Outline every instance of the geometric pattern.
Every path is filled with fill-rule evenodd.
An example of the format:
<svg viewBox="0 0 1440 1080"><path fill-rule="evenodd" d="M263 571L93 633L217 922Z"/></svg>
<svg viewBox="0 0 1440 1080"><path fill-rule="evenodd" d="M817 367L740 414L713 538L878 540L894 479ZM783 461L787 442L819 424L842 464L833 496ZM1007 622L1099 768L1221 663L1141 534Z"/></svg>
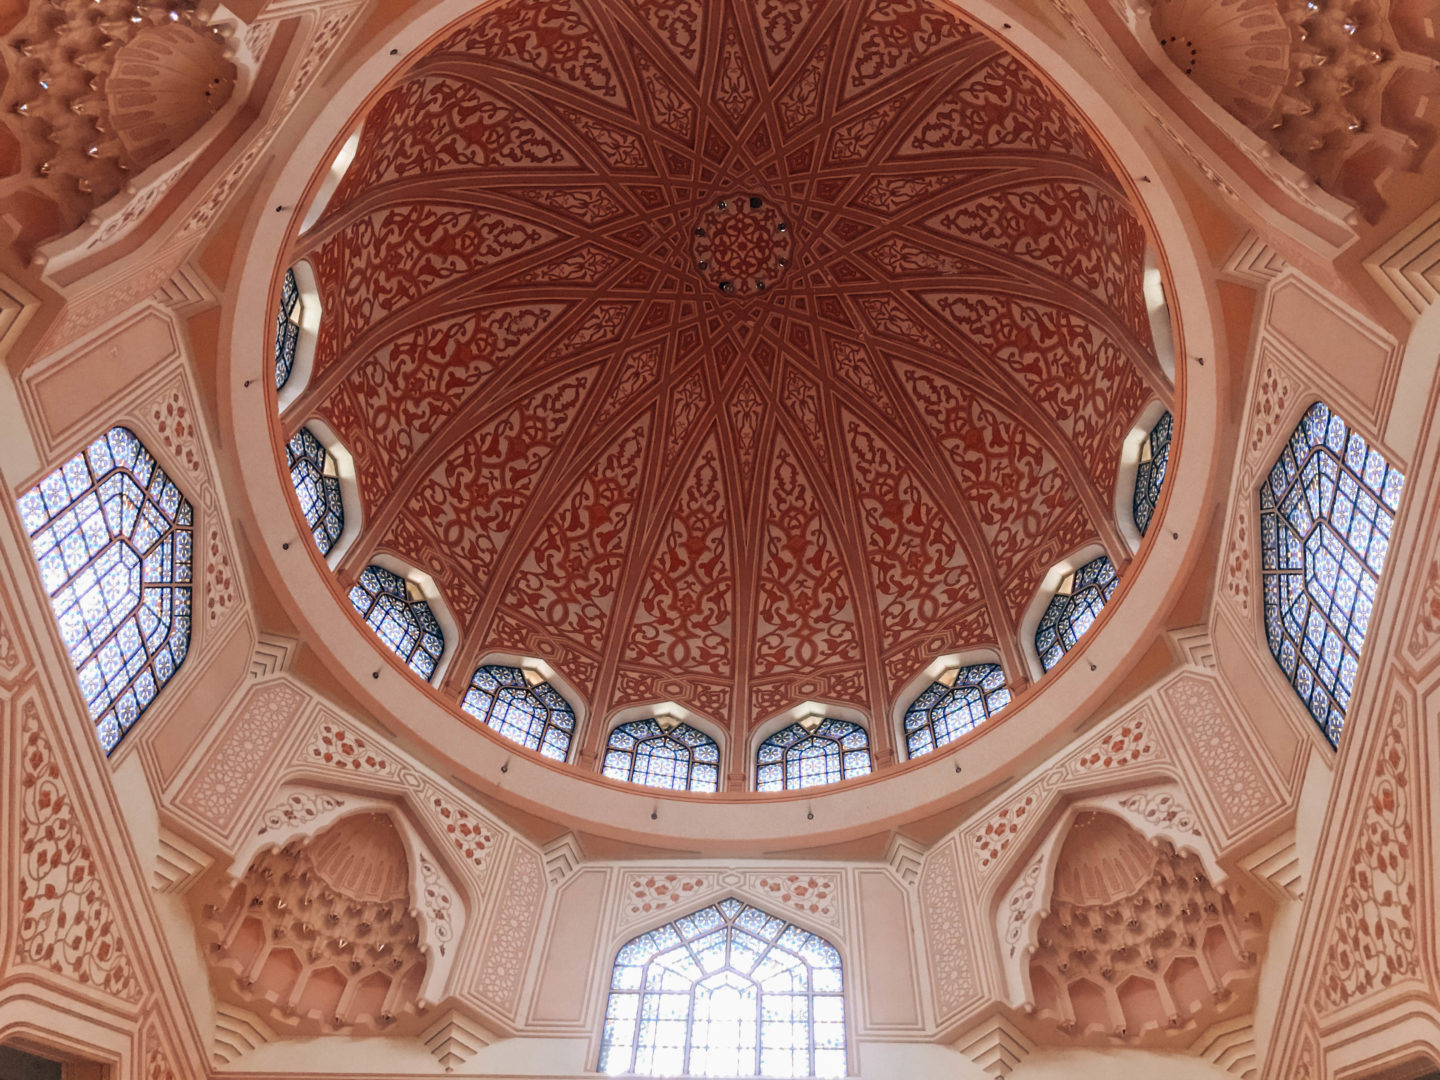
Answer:
<svg viewBox="0 0 1440 1080"><path fill-rule="evenodd" d="M292 484L304 516L321 555L328 555L344 530L344 511L339 480L335 473L334 459L308 428L302 428L291 438L286 448L287 463Z"/></svg>
<svg viewBox="0 0 1440 1080"><path fill-rule="evenodd" d="M686 724L678 724L666 731L656 720L648 719L619 724L610 733L603 764L604 776L643 785L679 790L713 792L718 790L719 747L708 735Z"/></svg>
<svg viewBox="0 0 1440 1080"><path fill-rule="evenodd" d="M1141 446L1141 457L1137 467L1132 505L1133 519L1137 530L1142 537L1146 534L1158 504L1159 497L1168 465L1173 431L1173 416L1168 410L1157 420Z"/></svg>
<svg viewBox="0 0 1440 1080"><path fill-rule="evenodd" d="M378 636L408 667L426 681L431 678L445 645L443 632L428 603L411 595L411 586L404 578L382 567L372 565L363 569L349 594L352 605Z"/></svg>
<svg viewBox="0 0 1440 1080"><path fill-rule="evenodd" d="M774 733L761 743L757 751L756 791L794 790L833 783L869 774L872 767L868 733L864 727L851 722L826 718L811 730L798 721Z"/></svg>
<svg viewBox="0 0 1440 1080"><path fill-rule="evenodd" d="M1078 641L1091 627L1118 585L1118 578L1109 557L1100 556L1074 571L1051 600L1042 617L1036 632L1035 645L1044 670L1049 671Z"/></svg>
<svg viewBox="0 0 1440 1080"><path fill-rule="evenodd" d="M278 391L284 387L292 374L296 357L301 320L302 308L298 283L293 269L287 269L283 281L277 319L274 347L275 384Z"/></svg>
<svg viewBox="0 0 1440 1080"><path fill-rule="evenodd" d="M73 664L103 749L109 754L186 658L191 634L193 524L192 507L131 431L115 426L20 497L17 503L64 643Z"/></svg>
<svg viewBox="0 0 1440 1080"><path fill-rule="evenodd" d="M635 937L619 950L614 966L598 1067L600 1073L668 1076L845 1077L847 1070L842 968L839 953L828 941L736 899L728 898Z"/></svg>
<svg viewBox="0 0 1440 1080"><path fill-rule="evenodd" d="M1359 661L1404 484L1404 477L1322 402L1308 408L1260 490L1262 580L1267 637L1273 656L1329 742L1337 747L1357 675Z"/></svg>
<svg viewBox="0 0 1440 1080"><path fill-rule="evenodd" d="M570 704L547 682L536 680L533 685L522 668L491 664L480 666L474 673L462 703L464 710L501 734L556 761L566 761L576 720Z"/></svg>
<svg viewBox="0 0 1440 1080"><path fill-rule="evenodd" d="M997 663L984 663L961 667L952 680L933 682L910 706L903 717L908 756L913 758L929 752L971 730L1010 702L1011 694L1005 685L1003 669Z"/></svg>
<svg viewBox="0 0 1440 1080"><path fill-rule="evenodd" d="M934 657L1012 640L1037 585L1060 557L1105 538L1128 417L1172 392L1154 354L1142 285L1147 236L1128 189L1075 109L1035 71L940 0L798 0L794 3L614 4L585 0L500 0L446 33L367 108L355 157L317 223L288 255L311 265L323 309L308 386L280 431L287 441L305 416L321 417L354 457L365 523L353 559L384 550L431 574L458 623L460 653L553 657L596 717L636 701L627 686L672 684L661 696L701 714L729 716L738 734L817 695L872 717L887 716L906 683Z"/></svg>

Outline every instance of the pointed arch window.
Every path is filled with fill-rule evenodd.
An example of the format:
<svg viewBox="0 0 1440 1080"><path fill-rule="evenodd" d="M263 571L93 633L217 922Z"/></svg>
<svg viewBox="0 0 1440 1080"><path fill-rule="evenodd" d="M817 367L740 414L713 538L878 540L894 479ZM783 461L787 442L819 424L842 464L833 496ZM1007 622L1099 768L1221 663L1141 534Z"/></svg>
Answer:
<svg viewBox="0 0 1440 1080"><path fill-rule="evenodd" d="M275 383L277 391L283 388L289 380L294 370L301 330L302 305L300 289L295 271L292 267L286 271L282 284L278 310L274 346L274 365Z"/></svg>
<svg viewBox="0 0 1440 1080"><path fill-rule="evenodd" d="M1305 413L1260 490L1261 567L1267 637L1273 656L1332 745L1338 744L1358 671L1359 658L1373 609L1405 478L1325 404L1318 401Z"/></svg>
<svg viewBox="0 0 1440 1080"><path fill-rule="evenodd" d="M1003 669L996 663L982 663L953 668L923 691L907 709L903 720L908 753L911 758L930 752L978 726L1010 702L1011 694L1006 684Z"/></svg>
<svg viewBox="0 0 1440 1080"><path fill-rule="evenodd" d="M868 733L862 725L839 719L827 718L814 723L797 722L781 729L763 741L757 751L757 791L794 790L833 783L869 774L872 766Z"/></svg>
<svg viewBox="0 0 1440 1080"><path fill-rule="evenodd" d="M1173 429L1173 415L1167 411L1158 419L1141 445L1140 458L1137 466L1132 506L1133 519L1137 530L1142 537L1146 534L1155 513L1168 466Z"/></svg>
<svg viewBox="0 0 1440 1080"><path fill-rule="evenodd" d="M191 635L193 508L131 430L115 426L18 499L18 507L51 604L104 752L111 752L178 669L187 655Z"/></svg>
<svg viewBox="0 0 1440 1080"><path fill-rule="evenodd" d="M837 949L825 939L732 897L634 937L619 950L612 972L599 1065L601 1073L655 1076L843 1077L847 1073L842 963Z"/></svg>
<svg viewBox="0 0 1440 1080"><path fill-rule="evenodd" d="M566 761L576 724L576 716L569 702L537 673L511 666L489 664L476 668L461 706L493 730L555 761Z"/></svg>
<svg viewBox="0 0 1440 1080"><path fill-rule="evenodd" d="M431 608L415 585L392 571L376 565L370 565L363 570L350 593L351 603L383 642L422 679L430 680L444 650L444 634Z"/></svg>
<svg viewBox="0 0 1440 1080"><path fill-rule="evenodd" d="M340 538L344 530L345 518L338 467L334 458L309 428L302 428L288 441L286 455L291 481L301 508L321 555L328 555Z"/></svg>
<svg viewBox="0 0 1440 1080"><path fill-rule="evenodd" d="M647 786L698 792L716 792L718 788L719 766L719 747L710 736L688 724L678 723L667 726L657 719L646 719L620 724L610 731L602 772L609 778Z"/></svg>
<svg viewBox="0 0 1440 1080"><path fill-rule="evenodd" d="M1075 570L1063 581L1041 617L1035 636L1035 648L1044 670L1048 671L1068 652L1091 627L1119 583L1112 561L1108 557L1100 556Z"/></svg>

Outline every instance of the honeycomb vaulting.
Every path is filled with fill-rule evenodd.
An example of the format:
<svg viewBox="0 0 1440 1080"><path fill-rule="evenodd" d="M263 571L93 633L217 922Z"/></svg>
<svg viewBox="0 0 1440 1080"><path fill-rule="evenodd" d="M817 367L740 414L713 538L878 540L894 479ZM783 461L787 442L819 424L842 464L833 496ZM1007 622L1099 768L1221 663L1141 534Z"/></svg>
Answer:
<svg viewBox="0 0 1440 1080"><path fill-rule="evenodd" d="M1096 540L1124 561L1111 507L1121 441L1144 405L1171 394L1154 358L1141 285L1146 229L1087 126L1022 60L938 3L886 0L740 2L511 0L446 33L369 107L356 160L321 218L293 248L313 266L325 313L311 377L281 435L320 415L355 456L365 530L338 570L343 586L380 550L433 575L462 631L450 677L457 687L491 650L548 658L600 718L621 706L670 697L741 731L802 700L821 697L885 716L901 687L940 653L997 646L1013 681L1023 681L1015 628L1054 560Z"/></svg>

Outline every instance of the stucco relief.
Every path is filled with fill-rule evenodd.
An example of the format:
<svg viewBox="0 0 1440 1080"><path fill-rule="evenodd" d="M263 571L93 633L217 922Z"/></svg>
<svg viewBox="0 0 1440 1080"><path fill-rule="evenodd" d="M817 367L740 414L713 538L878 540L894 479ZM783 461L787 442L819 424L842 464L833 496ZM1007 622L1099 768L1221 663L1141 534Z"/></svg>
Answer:
<svg viewBox="0 0 1440 1080"><path fill-rule="evenodd" d="M1440 559L1435 560L1430 565L1418 603L1415 619L1407 645L1407 650L1412 661L1418 665L1430 658L1437 641L1440 641Z"/></svg>
<svg viewBox="0 0 1440 1080"><path fill-rule="evenodd" d="M19 772L20 795L19 850L19 920L15 932L16 958L23 963L34 964L131 1003L141 1000L142 987L109 890L100 877L99 857L87 838L87 829L62 775L61 765L33 700L21 705Z"/></svg>
<svg viewBox="0 0 1440 1080"><path fill-rule="evenodd" d="M746 878L746 887L761 897L762 906L783 909L787 916L792 912L802 916L800 924L823 923L832 927L839 927L841 918L839 881L834 875L800 873L794 874L753 873Z"/></svg>
<svg viewBox="0 0 1440 1080"><path fill-rule="evenodd" d="M19 640L8 599L0 599L0 679L8 683L13 683L28 665L20 645ZM10 590L6 589L6 595L11 595Z"/></svg>
<svg viewBox="0 0 1440 1080"><path fill-rule="evenodd" d="M1345 882L1327 934L1328 942L1312 999L1318 1011L1328 1013L1366 995L1404 980L1422 977L1417 932L1425 869L1415 856L1416 793L1411 767L1417 748L1410 708L1402 697L1392 704L1359 801L1362 811L1350 841L1348 855L1336 864L1344 869Z"/></svg>
<svg viewBox="0 0 1440 1080"><path fill-rule="evenodd" d="M144 1080L179 1080L179 1075L173 1066L170 1053L166 1045L158 1022L152 1019L146 1026L144 1030L145 1062Z"/></svg>
<svg viewBox="0 0 1440 1080"><path fill-rule="evenodd" d="M1188 673L1179 675L1160 689L1160 694L1176 723L1176 737L1196 762L1199 781L1209 793L1228 841L1265 813L1277 807L1281 800L1274 784L1265 775L1247 732L1240 730L1241 721L1228 706L1212 678Z"/></svg>
<svg viewBox="0 0 1440 1080"><path fill-rule="evenodd" d="M203 604L207 627L213 629L221 624L229 614L239 606L240 594L237 572L231 558L229 541L220 522L222 511L213 489L206 487L202 502L207 520L204 546L200 553L204 563Z"/></svg>
<svg viewBox="0 0 1440 1080"><path fill-rule="evenodd" d="M385 776L393 775L394 766L382 749L372 747L365 737L350 726L331 721L321 722L315 736L302 754L302 762L331 767L346 772L355 772Z"/></svg>
<svg viewBox="0 0 1440 1080"><path fill-rule="evenodd" d="M718 887L713 875L702 873L671 872L667 873L637 873L623 877L620 923L626 925L649 921L659 922L662 913L674 912L678 914L700 898Z"/></svg>
<svg viewBox="0 0 1440 1080"><path fill-rule="evenodd" d="M947 843L927 855L920 881L920 908L934 997L937 1022L942 1023L976 1000L981 994L975 963L972 957L973 937L965 909L971 902L961 882L959 862L953 844Z"/></svg>
<svg viewBox="0 0 1440 1080"><path fill-rule="evenodd" d="M528 961L530 949L537 927L545 891L544 873L539 856L526 846L515 844L503 884L498 891L499 900L487 930L478 970L473 981L474 989L486 1002L506 1016L514 1017L517 1008L521 984Z"/></svg>
<svg viewBox="0 0 1440 1080"><path fill-rule="evenodd" d="M176 805L191 812L221 832L228 830L245 798L256 790L278 747L282 745L310 699L303 692L286 682L274 682L251 687L227 721L224 732L208 750L196 772L185 785Z"/></svg>
<svg viewBox="0 0 1440 1080"><path fill-rule="evenodd" d="M302 829L312 824L322 817L341 809L345 806L345 800L339 796L328 792L298 790L289 792L279 802L262 812L258 835Z"/></svg>
<svg viewBox="0 0 1440 1080"><path fill-rule="evenodd" d="M1118 807L1142 818L1155 828L1171 833L1186 834L1197 837L1202 835L1198 815L1186 805L1184 795L1177 788L1172 790L1141 791L1122 796L1116 803Z"/></svg>

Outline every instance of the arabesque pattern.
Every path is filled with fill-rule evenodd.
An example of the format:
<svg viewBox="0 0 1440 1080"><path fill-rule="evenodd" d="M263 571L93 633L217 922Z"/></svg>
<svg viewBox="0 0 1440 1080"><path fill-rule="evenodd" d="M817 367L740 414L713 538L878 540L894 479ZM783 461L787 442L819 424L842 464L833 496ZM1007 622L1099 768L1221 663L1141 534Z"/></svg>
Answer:
<svg viewBox="0 0 1440 1080"><path fill-rule="evenodd" d="M567 657L564 673L595 717L636 701L624 688L648 684L699 713L728 712L742 730L818 694L878 717L934 655L1013 640L1021 614L1054 560L1088 543L1117 544L1109 507L1127 417L1171 391L1153 355L1140 282L1147 235L1130 195L1080 118L1041 77L938 0L651 5L577 0L508 0L488 8L412 64L366 116L357 157L321 218L289 254L313 266L324 313L311 378L291 416L321 416L355 457L366 525L341 576L384 549L431 574L460 625L462 660L495 652Z"/></svg>

